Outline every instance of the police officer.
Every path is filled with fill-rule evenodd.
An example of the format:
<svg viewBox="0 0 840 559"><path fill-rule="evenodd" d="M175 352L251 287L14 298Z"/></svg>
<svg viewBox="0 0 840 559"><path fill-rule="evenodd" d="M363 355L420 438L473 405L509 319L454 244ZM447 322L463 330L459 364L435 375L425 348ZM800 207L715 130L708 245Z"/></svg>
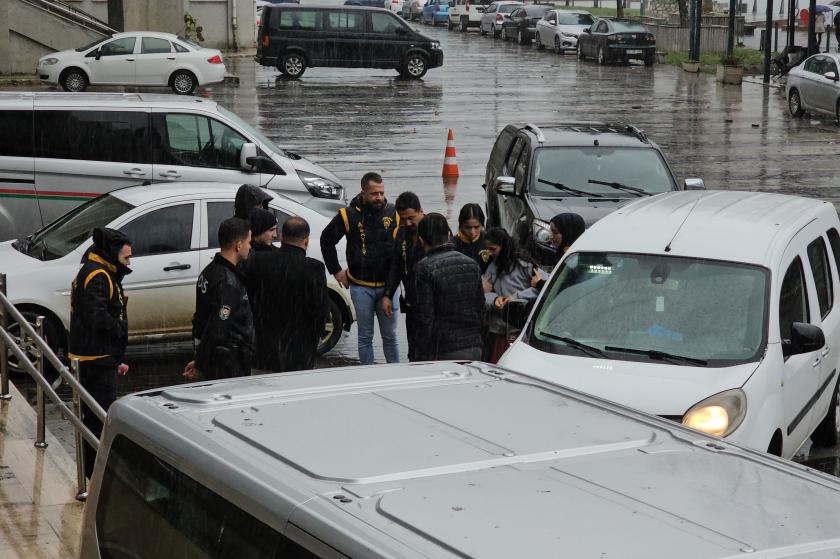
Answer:
<svg viewBox="0 0 840 559"><path fill-rule="evenodd" d="M379 174L370 172L361 178L361 193L352 200L349 206L342 208L322 232L320 241L323 259L328 270L342 286L349 287L358 322L358 343L359 357L362 364L372 364L374 360L372 343L373 337L374 315L378 320L386 360L390 363L399 362L399 348L396 330L396 315L386 316L380 302L385 293L385 284L389 270L400 220L395 208L386 202L383 179ZM347 237L346 249L347 269L341 269L335 247L342 237ZM393 310L399 310L395 304Z"/></svg>
<svg viewBox="0 0 840 559"><path fill-rule="evenodd" d="M220 250L199 276L196 289L196 309L193 320L193 335L196 341L195 359L186 366L183 376L189 380L210 379L243 376L250 374L251 361L254 353L254 331L253 318L243 274L238 266L249 257L251 236L249 221L234 217L221 222L218 234Z"/></svg>
<svg viewBox="0 0 840 559"><path fill-rule="evenodd" d="M234 217L238 217L245 220L248 220L254 208L268 209L268 203L273 198L261 188L252 185L244 184L239 187L235 198L234 209Z"/></svg>
<svg viewBox="0 0 840 559"><path fill-rule="evenodd" d="M117 376L126 374L129 368L123 362L128 336L126 304L121 281L130 271L131 243L123 233L112 229L98 228L93 231L93 244L83 257L81 267L72 284L69 346L68 357L80 359L80 382L87 392L107 411L117 396ZM82 403L82 421L97 437L101 436L102 424L86 405ZM96 455L92 447L85 442L84 466L87 477L91 476Z"/></svg>

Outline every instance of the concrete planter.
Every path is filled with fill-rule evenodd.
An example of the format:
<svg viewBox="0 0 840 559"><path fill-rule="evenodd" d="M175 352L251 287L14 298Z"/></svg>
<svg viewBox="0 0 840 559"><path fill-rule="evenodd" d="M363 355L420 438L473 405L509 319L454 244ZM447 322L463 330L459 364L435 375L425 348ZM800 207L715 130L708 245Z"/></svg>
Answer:
<svg viewBox="0 0 840 559"><path fill-rule="evenodd" d="M728 65L718 64L716 68L716 81L726 84L740 85L743 79L744 69L743 65Z"/></svg>
<svg viewBox="0 0 840 559"><path fill-rule="evenodd" d="M657 51L656 54L656 62L659 64L663 64L666 62L667 54L669 53L661 51Z"/></svg>
<svg viewBox="0 0 840 559"><path fill-rule="evenodd" d="M684 71L692 73L698 73L700 68L700 62L687 61L689 62L682 62L682 67Z"/></svg>

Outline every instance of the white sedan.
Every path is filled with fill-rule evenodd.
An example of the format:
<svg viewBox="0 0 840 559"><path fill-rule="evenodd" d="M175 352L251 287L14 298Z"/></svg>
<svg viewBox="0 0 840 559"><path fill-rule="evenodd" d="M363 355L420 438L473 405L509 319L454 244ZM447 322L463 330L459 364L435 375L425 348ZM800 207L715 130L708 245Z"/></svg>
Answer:
<svg viewBox="0 0 840 559"><path fill-rule="evenodd" d="M546 47L552 48L556 54L561 54L568 50L576 50L579 36L595 22L589 12L573 10L549 10L545 15L536 25L535 43L538 49Z"/></svg>
<svg viewBox="0 0 840 559"><path fill-rule="evenodd" d="M91 243L91 231L97 227L109 227L123 231L132 241L131 273L122 282L129 302L129 343L190 340L197 277L218 250L217 232L220 222L233 215L233 205L238 185L218 183L167 183L122 188L96 198L66 214L29 238L0 243L0 272L6 273L8 298L32 323L37 315L46 316L45 335L51 346L65 355L70 319L70 285L78 270L82 256ZM329 351L339 341L342 329L349 330L356 316L348 292L328 274L330 316L318 348L320 354ZM278 217L278 231L286 219L293 215L303 217L310 225L312 241L308 255L321 260L318 238L329 220L316 212L274 192L269 192L273 197L269 207ZM9 331L18 338L20 330L13 324Z"/></svg>
<svg viewBox="0 0 840 559"><path fill-rule="evenodd" d="M130 32L115 34L108 38L79 48L52 53L41 58L38 63L36 71L42 83L59 84L65 91L80 92L93 85L169 86L177 94L191 94L197 87L223 81L226 71L221 51L202 47L190 41L172 34L152 32Z"/></svg>

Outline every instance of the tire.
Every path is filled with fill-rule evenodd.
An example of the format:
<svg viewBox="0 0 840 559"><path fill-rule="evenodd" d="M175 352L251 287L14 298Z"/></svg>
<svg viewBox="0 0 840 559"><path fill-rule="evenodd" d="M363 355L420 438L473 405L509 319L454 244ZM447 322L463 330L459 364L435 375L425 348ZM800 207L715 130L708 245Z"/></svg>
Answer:
<svg viewBox="0 0 840 559"><path fill-rule="evenodd" d="M34 328L37 315L43 315L47 317L44 323L44 337L51 349L63 360L65 355L66 333L56 319L49 317L47 311L27 310L21 310L21 314ZM21 367L17 358L7 349L9 371L14 374L30 374ZM21 332L16 321L7 326L7 331L21 347ZM28 358L33 362L37 356L35 344L27 343L23 348ZM45 372L48 380L51 381L57 377L57 370L45 359Z"/></svg>
<svg viewBox="0 0 840 559"><path fill-rule="evenodd" d="M329 311L324 333L319 341L317 351L318 355L322 355L333 349L340 339L343 328L343 314L338 304L331 298L329 300Z"/></svg>
<svg viewBox="0 0 840 559"><path fill-rule="evenodd" d="M500 38L503 42L507 42L509 38L505 27L502 27L502 29L499 36Z"/></svg>
<svg viewBox="0 0 840 559"><path fill-rule="evenodd" d="M797 89L793 89L790 94L789 99L789 108L791 115L795 117L799 117L803 116L805 112L802 107L800 94Z"/></svg>
<svg viewBox="0 0 840 559"><path fill-rule="evenodd" d="M183 70L179 70L172 74L169 81L171 88L175 94L182 95L189 95L193 93L198 85L197 80L191 72Z"/></svg>
<svg viewBox="0 0 840 559"><path fill-rule="evenodd" d="M404 75L408 78L413 79L420 79L425 75L428 69L428 64L425 57L419 53L412 53L407 58L403 70Z"/></svg>
<svg viewBox="0 0 840 559"><path fill-rule="evenodd" d="M544 45L542 44L539 32L537 31L535 34L534 41L535 47L536 45L537 50L542 50L544 49Z"/></svg>
<svg viewBox="0 0 840 559"><path fill-rule="evenodd" d="M655 54L654 52L650 52L645 54L644 63L645 66L650 67L654 65L655 61Z"/></svg>
<svg viewBox="0 0 840 559"><path fill-rule="evenodd" d="M468 32L468 26L469 28L468 19L464 19L462 18L459 23L459 28L460 32L464 33Z"/></svg>
<svg viewBox="0 0 840 559"><path fill-rule="evenodd" d="M606 65L608 62L608 58L606 53L604 50L603 46L599 46L597 56L597 58L599 65Z"/></svg>
<svg viewBox="0 0 840 559"><path fill-rule="evenodd" d="M455 27L455 25L450 21L452 20L448 20L447 29L448 31L452 31Z"/></svg>
<svg viewBox="0 0 840 559"><path fill-rule="evenodd" d="M488 33L484 30L483 26L480 25L479 27L479 31L481 36L486 36L487 34Z"/></svg>
<svg viewBox="0 0 840 559"><path fill-rule="evenodd" d="M561 42L559 38L560 37L555 37L554 40L554 53L559 55L563 53Z"/></svg>
<svg viewBox="0 0 840 559"><path fill-rule="evenodd" d="M84 71L78 68L68 68L63 71L59 79L59 82L63 90L67 92L84 92L90 83Z"/></svg>
<svg viewBox="0 0 840 559"><path fill-rule="evenodd" d="M838 100L838 101L835 108L835 118L837 121L839 125L840 123L840 100Z"/></svg>
<svg viewBox="0 0 840 559"><path fill-rule="evenodd" d="M281 64L284 70L283 73L291 79L298 79L303 75L307 67L305 58L303 54L298 52L287 53L284 57Z"/></svg>
<svg viewBox="0 0 840 559"><path fill-rule="evenodd" d="M578 59L582 61L586 58L584 53L580 45L578 45L577 48L577 55Z"/></svg>
<svg viewBox="0 0 840 559"><path fill-rule="evenodd" d="M823 419L811 435L811 438L815 445L826 447L836 445L840 440L838 433L840 429L840 380L835 385L834 390L827 415Z"/></svg>
<svg viewBox="0 0 840 559"><path fill-rule="evenodd" d="M492 24L491 27L492 35L494 39L499 37L500 36L500 32L497 32L495 28L495 24Z"/></svg>

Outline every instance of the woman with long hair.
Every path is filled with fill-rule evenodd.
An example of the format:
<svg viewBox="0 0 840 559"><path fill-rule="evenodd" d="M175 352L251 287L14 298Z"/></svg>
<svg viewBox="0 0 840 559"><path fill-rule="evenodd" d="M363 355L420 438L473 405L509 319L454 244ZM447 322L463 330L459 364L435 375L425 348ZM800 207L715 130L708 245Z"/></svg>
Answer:
<svg viewBox="0 0 840 559"><path fill-rule="evenodd" d="M556 257L558 262L564 255L575 241L584 233L586 227L584 219L578 214L574 213L562 213L554 216L550 221L551 244L556 248ZM540 291L547 280L538 269L537 272L532 278L531 285Z"/></svg>
<svg viewBox="0 0 840 559"><path fill-rule="evenodd" d="M485 215L480 205L475 203L468 203L461 208L458 218L458 231L451 241L457 251L473 259L479 266L483 274L487 269L490 257L485 245Z"/></svg>

